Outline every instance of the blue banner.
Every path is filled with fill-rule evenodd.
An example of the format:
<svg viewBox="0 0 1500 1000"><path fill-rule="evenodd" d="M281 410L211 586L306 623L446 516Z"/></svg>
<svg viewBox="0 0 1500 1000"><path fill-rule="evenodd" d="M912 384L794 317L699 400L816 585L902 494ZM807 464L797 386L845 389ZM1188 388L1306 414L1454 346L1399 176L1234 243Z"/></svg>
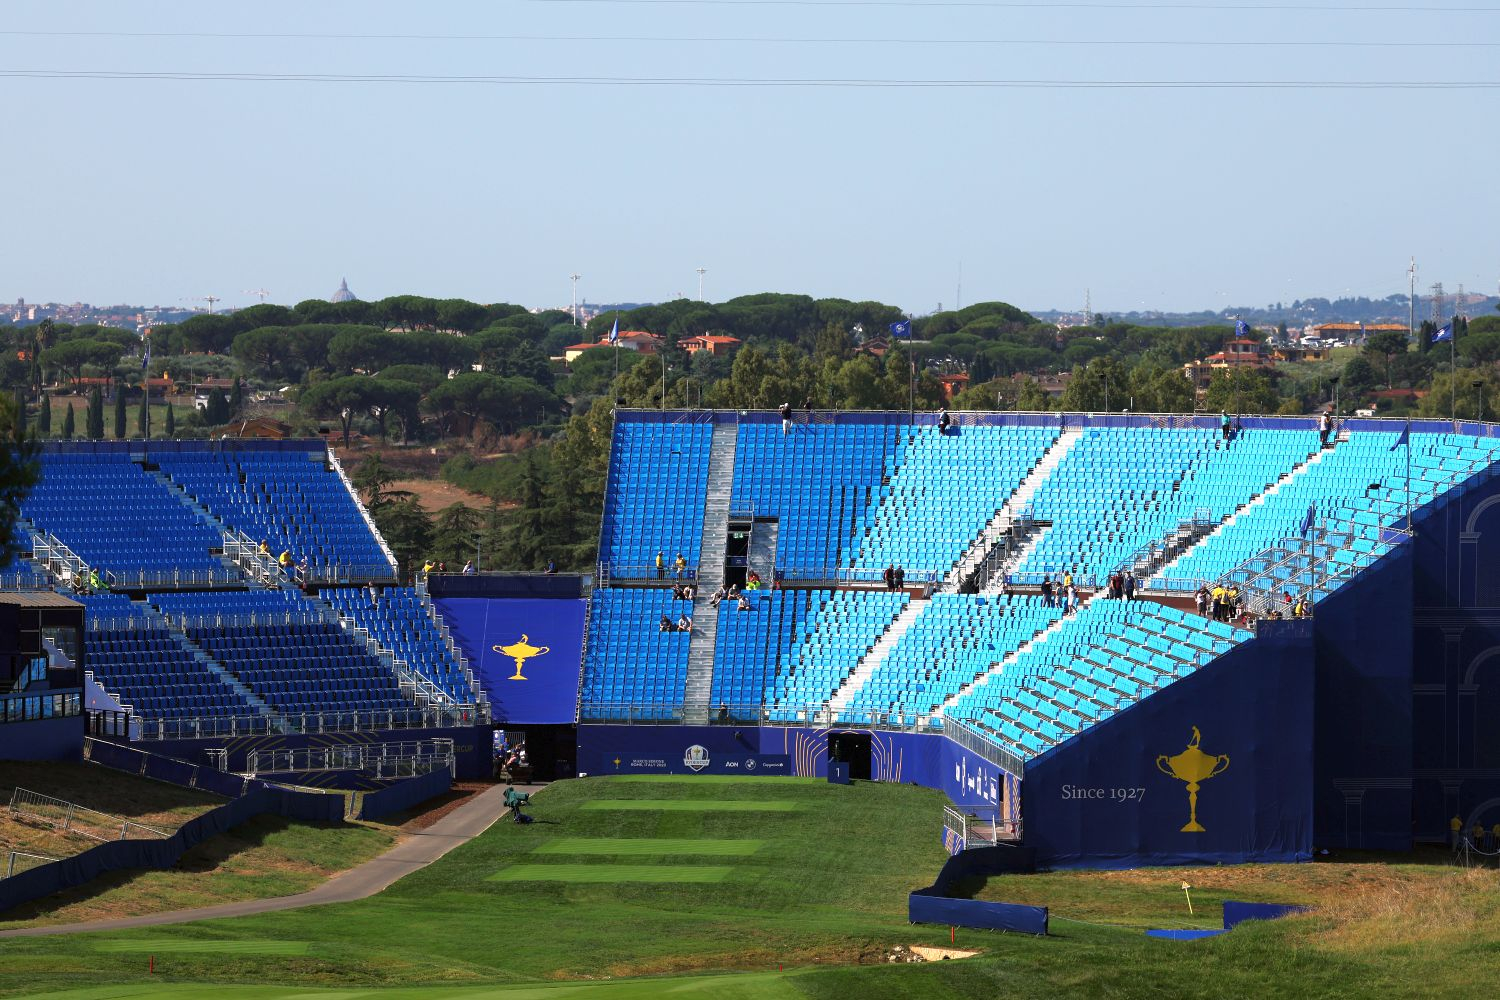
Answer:
<svg viewBox="0 0 1500 1000"><path fill-rule="evenodd" d="M489 697L495 722L514 725L571 723L575 721L586 602L573 599L532 599L436 598L435 603Z"/></svg>

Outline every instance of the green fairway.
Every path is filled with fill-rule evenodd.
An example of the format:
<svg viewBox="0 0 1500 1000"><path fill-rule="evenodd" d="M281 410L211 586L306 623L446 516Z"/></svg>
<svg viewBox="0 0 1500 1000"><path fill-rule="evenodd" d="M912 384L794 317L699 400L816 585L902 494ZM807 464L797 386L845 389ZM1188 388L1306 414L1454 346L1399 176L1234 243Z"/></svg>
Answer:
<svg viewBox="0 0 1500 1000"><path fill-rule="evenodd" d="M497 882L556 882L576 884L642 883L682 884L713 883L723 881L730 873L732 868L720 866L578 864L517 864L490 876L487 880Z"/></svg>
<svg viewBox="0 0 1500 1000"><path fill-rule="evenodd" d="M612 838L578 838L568 837L549 842L538 847L531 853L539 855L599 855L632 856L666 855L747 856L756 853L763 845L765 841L753 840L674 839L670 838L638 839Z"/></svg>
<svg viewBox="0 0 1500 1000"><path fill-rule="evenodd" d="M130 940L103 940L90 942L94 951L129 954L168 953L289 955L306 955L311 943L304 941L247 940L200 941L168 938L150 938Z"/></svg>
<svg viewBox="0 0 1500 1000"><path fill-rule="evenodd" d="M705 801L642 799L638 800L597 800L584 803L582 808L588 810L620 811L739 812L793 812L799 809L798 803L790 801L764 800L709 800Z"/></svg>
<svg viewBox="0 0 1500 1000"><path fill-rule="evenodd" d="M800 784L823 783L825 779L806 777L777 776L771 777L742 774L702 775L664 775L635 774L607 776L611 782L628 784L635 783L666 784L684 783L701 784L730 784L753 783L763 788L773 788L783 784Z"/></svg>

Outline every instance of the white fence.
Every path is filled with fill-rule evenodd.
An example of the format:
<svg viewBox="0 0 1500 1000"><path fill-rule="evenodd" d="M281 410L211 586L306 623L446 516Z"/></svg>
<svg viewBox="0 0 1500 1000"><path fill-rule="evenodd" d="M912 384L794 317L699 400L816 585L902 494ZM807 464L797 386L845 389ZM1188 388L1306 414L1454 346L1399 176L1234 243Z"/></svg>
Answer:
<svg viewBox="0 0 1500 1000"><path fill-rule="evenodd" d="M123 839L167 839L170 833L120 817L83 807L71 802L18 787L14 791L9 808L12 815L44 823L62 831L102 842Z"/></svg>

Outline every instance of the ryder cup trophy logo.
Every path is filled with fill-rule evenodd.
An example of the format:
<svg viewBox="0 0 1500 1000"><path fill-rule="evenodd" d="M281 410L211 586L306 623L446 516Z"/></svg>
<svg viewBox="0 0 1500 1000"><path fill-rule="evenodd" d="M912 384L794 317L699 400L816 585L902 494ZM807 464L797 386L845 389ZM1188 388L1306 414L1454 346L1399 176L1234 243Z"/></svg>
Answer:
<svg viewBox="0 0 1500 1000"><path fill-rule="evenodd" d="M703 770L709 765L710 759L708 751L701 745L691 745L685 752L684 765L695 773Z"/></svg>
<svg viewBox="0 0 1500 1000"><path fill-rule="evenodd" d="M522 634L520 642L504 646L492 646L493 650L513 659L515 664L515 674L507 679L512 680L523 681L527 679L523 676L522 669L526 660L538 656L544 655L550 652L550 647L537 647L530 645L528 634Z"/></svg>
<svg viewBox="0 0 1500 1000"><path fill-rule="evenodd" d="M1192 730L1192 738L1184 751L1174 756L1158 755L1156 762L1158 769L1168 775L1186 783L1189 800L1190 812L1189 822L1181 828L1181 832L1206 832L1204 827L1197 822L1196 807L1198 794L1202 782L1227 770L1231 759L1226 755L1211 756L1199 749L1201 735L1196 725Z"/></svg>

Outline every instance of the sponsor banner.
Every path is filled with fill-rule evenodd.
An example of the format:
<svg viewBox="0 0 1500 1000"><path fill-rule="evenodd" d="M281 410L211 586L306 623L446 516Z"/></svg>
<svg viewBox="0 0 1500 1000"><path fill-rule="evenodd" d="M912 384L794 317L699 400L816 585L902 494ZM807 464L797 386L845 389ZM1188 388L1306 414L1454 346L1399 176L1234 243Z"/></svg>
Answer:
<svg viewBox="0 0 1500 1000"><path fill-rule="evenodd" d="M568 599L494 599L488 598L436 598L435 605L454 635L489 698L495 722L520 727L529 724L563 724L575 721L586 602Z"/></svg>
<svg viewBox="0 0 1500 1000"><path fill-rule="evenodd" d="M670 750L648 751L619 749L603 755L603 765L589 774L731 774L785 776L791 773L790 757L784 754L761 754L739 748L711 751L700 743L689 743L674 752Z"/></svg>

